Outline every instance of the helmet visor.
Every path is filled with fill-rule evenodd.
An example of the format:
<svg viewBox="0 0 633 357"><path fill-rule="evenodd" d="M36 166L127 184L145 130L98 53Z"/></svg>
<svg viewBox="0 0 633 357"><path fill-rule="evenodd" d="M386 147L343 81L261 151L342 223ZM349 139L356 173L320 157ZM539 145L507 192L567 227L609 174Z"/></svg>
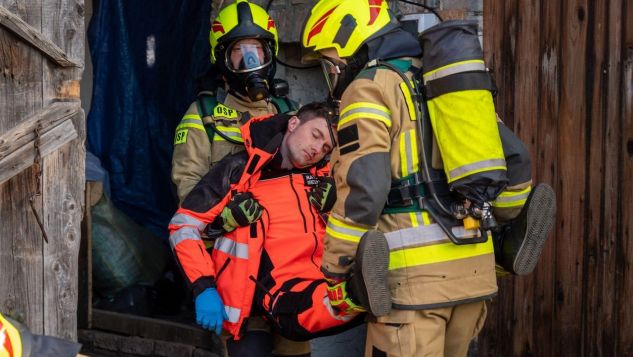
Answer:
<svg viewBox="0 0 633 357"><path fill-rule="evenodd" d="M230 45L226 52L226 57L225 59L228 69L235 73L245 73L255 71L263 68L271 64L272 60L272 52L267 44L261 41L254 39L249 39L247 40L239 40Z"/></svg>
<svg viewBox="0 0 633 357"><path fill-rule="evenodd" d="M319 59L325 78L327 84L330 92L332 94L338 83L339 77L341 73L339 66L327 58L321 57Z"/></svg>

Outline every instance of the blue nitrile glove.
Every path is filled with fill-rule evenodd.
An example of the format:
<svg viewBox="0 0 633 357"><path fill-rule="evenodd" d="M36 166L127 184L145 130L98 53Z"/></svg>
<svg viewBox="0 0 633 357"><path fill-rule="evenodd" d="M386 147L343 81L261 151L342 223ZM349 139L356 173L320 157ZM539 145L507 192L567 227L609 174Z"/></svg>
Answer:
<svg viewBox="0 0 633 357"><path fill-rule="evenodd" d="M195 302L196 320L199 325L208 330L215 331L216 335L220 336L222 329L222 322L228 318L225 311L223 303L216 289L214 288L206 288L201 294L197 296Z"/></svg>

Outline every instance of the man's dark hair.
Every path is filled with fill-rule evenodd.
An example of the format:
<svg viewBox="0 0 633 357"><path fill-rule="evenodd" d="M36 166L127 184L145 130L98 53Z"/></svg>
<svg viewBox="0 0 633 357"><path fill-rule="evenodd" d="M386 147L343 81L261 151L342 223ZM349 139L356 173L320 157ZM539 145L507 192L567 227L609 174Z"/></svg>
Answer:
<svg viewBox="0 0 633 357"><path fill-rule="evenodd" d="M304 123L318 117L323 117L331 123L334 117L334 110L330 106L323 102L314 102L305 105L300 108L296 115L300 120L301 123Z"/></svg>
<svg viewBox="0 0 633 357"><path fill-rule="evenodd" d="M336 116L333 108L327 104L323 102L314 102L305 105L300 108L296 115L299 119L300 123L303 124L313 119L318 118L325 118L328 124L328 128L330 137L333 145L336 146L337 144L336 138L334 134L335 124L338 118Z"/></svg>

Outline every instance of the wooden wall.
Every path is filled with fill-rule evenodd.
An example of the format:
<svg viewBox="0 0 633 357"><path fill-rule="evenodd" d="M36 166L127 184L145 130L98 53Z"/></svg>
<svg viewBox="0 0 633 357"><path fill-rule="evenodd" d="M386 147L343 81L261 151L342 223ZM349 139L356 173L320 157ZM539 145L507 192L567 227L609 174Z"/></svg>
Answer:
<svg viewBox="0 0 633 357"><path fill-rule="evenodd" d="M500 291L490 310L486 327L478 342L478 356L633 356L633 264L633 0L531 0L484 0L484 44L487 63L493 72L500 91L497 100L497 111L528 145L533 158L533 175L537 181L550 183L557 193L558 209L555 231L547 243L535 273L526 277L500 279Z"/></svg>
<svg viewBox="0 0 633 357"><path fill-rule="evenodd" d="M84 50L83 0L0 0L0 311L23 322L35 333L76 339L77 288L77 264L81 219L84 203L85 120L79 101L79 79L82 73Z"/></svg>

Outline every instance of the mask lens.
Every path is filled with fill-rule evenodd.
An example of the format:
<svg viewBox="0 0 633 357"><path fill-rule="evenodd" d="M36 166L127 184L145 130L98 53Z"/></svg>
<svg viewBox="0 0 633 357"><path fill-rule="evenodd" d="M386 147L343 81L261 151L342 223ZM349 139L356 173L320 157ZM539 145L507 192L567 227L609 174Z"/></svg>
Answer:
<svg viewBox="0 0 633 357"><path fill-rule="evenodd" d="M336 87L340 73L339 67L331 61L325 58L321 58L320 61L321 65L330 93L333 93Z"/></svg>
<svg viewBox="0 0 633 357"><path fill-rule="evenodd" d="M270 64L272 60L271 52L267 45L264 44L259 41L252 41L246 42L238 41L229 47L226 53L226 59L227 67L232 71L236 73L242 73L251 72L262 68Z"/></svg>

